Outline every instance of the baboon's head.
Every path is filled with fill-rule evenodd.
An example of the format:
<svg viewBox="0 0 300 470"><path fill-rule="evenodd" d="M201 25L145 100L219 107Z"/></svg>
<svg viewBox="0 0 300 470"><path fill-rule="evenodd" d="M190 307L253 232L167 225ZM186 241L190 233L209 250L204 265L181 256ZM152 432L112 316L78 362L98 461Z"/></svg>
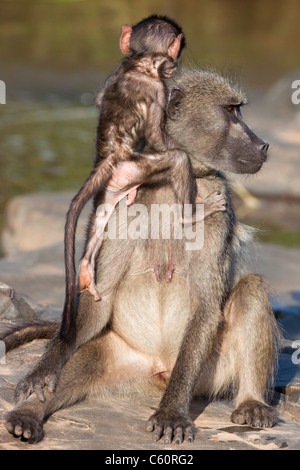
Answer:
<svg viewBox="0 0 300 470"><path fill-rule="evenodd" d="M243 91L229 80L216 72L207 70L187 69L180 72L169 86L169 97L167 107L168 120L167 125L168 131L177 145L188 153L195 168L199 162L208 168L246 174L257 173L266 159L269 145L256 135L244 121L241 112L241 108L246 102L246 97Z"/></svg>

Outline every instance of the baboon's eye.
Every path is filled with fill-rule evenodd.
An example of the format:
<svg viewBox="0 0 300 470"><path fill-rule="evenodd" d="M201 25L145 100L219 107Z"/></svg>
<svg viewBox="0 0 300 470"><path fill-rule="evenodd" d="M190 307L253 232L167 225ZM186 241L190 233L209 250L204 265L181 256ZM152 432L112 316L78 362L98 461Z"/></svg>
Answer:
<svg viewBox="0 0 300 470"><path fill-rule="evenodd" d="M239 104L236 104L232 105L228 105L224 106L224 110L225 110L231 114L240 114L240 109L241 105Z"/></svg>

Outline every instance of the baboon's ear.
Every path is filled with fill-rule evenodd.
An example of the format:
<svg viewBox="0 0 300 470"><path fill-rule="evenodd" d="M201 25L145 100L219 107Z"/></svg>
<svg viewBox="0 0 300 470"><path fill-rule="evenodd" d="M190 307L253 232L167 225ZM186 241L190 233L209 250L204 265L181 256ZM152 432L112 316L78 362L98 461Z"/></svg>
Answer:
<svg viewBox="0 0 300 470"><path fill-rule="evenodd" d="M130 42L132 31L132 27L129 25L123 25L120 40L120 47L123 53L127 54L131 52L130 46Z"/></svg>
<svg viewBox="0 0 300 470"><path fill-rule="evenodd" d="M176 87L172 88L169 94L168 101L166 109L167 116L171 119L175 120L179 112L181 102L183 98L184 94L182 90L179 88Z"/></svg>

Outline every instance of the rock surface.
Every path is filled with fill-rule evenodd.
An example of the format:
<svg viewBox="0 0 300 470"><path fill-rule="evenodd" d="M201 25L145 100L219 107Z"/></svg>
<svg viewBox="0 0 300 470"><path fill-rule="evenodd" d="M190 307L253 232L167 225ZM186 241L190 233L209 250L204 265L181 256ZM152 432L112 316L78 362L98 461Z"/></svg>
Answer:
<svg viewBox="0 0 300 470"><path fill-rule="evenodd" d="M56 193L31 194L13 198L7 205L6 214L6 225L3 231L2 240L2 249L5 255L11 255L22 251L36 251L62 242L63 238L66 215L69 206L74 193L70 192L59 192ZM90 210L90 204L87 204L79 221L78 228L78 235L83 235L87 215Z"/></svg>
<svg viewBox="0 0 300 470"><path fill-rule="evenodd" d="M240 449L283 450L300 449L300 430L299 395L300 385L299 364L292 362L292 356L297 360L300 356L293 342L300 339L300 301L299 288L300 250L289 250L273 246L256 246L250 269L262 274L273 288L273 304L285 332L285 341L276 384L278 392L274 399L280 409L280 423L273 428L261 430L231 424L232 403L222 400L209 403L202 401L193 403L191 413L199 430L194 443L180 446L153 443L149 434L144 431L145 422L159 402L146 398L132 402L124 400L102 400L97 403L84 403L58 412L49 418L45 426L46 438L40 443L33 446L12 437L0 421L0 449L68 449L139 450L146 449L157 452L161 450L186 452L199 449ZM4 320L13 320L20 317L59 318L64 298L64 270L62 241L64 217L72 194L62 193L49 198L49 195L18 198L18 204L12 206L18 219L18 211L24 210L27 215L25 219L20 217L21 223L10 228L10 247L6 249L7 256L0 261L0 317ZM6 364L0 363L0 410L5 411L11 409L13 401L13 391L17 382L32 366L42 352L45 342L36 341L6 355ZM29 241L22 240L22 234L26 233ZM37 226L40 232L36 235Z"/></svg>

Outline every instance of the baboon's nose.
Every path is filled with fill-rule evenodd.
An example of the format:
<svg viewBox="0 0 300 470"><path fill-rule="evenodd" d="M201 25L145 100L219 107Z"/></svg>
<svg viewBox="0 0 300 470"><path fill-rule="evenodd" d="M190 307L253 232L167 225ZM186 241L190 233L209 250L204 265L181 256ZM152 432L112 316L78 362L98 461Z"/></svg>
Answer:
<svg viewBox="0 0 300 470"><path fill-rule="evenodd" d="M265 158L266 156L267 158L267 151L268 153L269 144L267 143L265 143L261 145L261 152Z"/></svg>

